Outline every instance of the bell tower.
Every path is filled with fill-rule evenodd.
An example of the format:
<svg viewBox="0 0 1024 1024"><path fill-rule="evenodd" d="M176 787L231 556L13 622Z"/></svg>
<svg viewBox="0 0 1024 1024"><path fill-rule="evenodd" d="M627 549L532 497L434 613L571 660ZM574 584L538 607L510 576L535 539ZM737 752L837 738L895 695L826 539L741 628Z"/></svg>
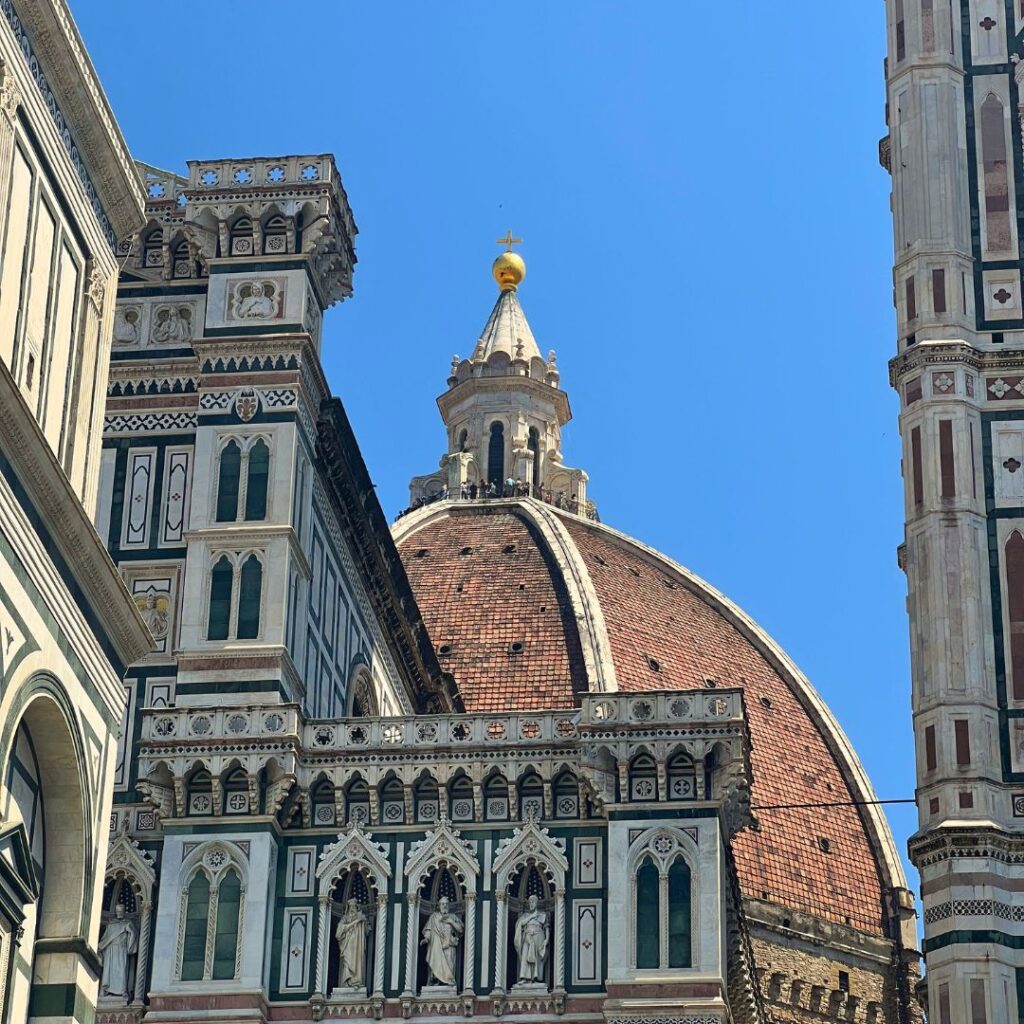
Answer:
<svg viewBox="0 0 1024 1024"><path fill-rule="evenodd" d="M563 465L560 429L572 418L568 397L561 387L554 349L544 359L518 299L518 289L526 274L526 263L511 247L522 242L509 233L497 242L507 247L493 262L492 273L500 292L469 359L452 356L448 390L436 400L448 433L447 449L435 472L413 478L410 484L410 503L414 505L446 495L451 498L488 495L489 490L564 501L567 507L586 509L586 472Z"/></svg>
<svg viewBox="0 0 1024 1024"><path fill-rule="evenodd" d="M1019 221L1022 212L1021 96L1024 5L996 0L887 0L887 134L880 146L881 163L891 172L895 247L894 295L897 317L897 353L890 363L890 380L899 395L906 526L899 562L907 573L919 826L908 850L921 875L929 1020L942 1024L1024 1021L1024 588L1024 338Z"/></svg>

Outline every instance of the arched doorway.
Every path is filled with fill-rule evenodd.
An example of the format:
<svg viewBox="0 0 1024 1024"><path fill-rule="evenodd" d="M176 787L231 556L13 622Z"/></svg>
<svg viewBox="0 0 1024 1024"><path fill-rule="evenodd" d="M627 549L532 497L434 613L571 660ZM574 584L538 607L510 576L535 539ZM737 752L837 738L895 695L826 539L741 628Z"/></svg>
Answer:
<svg viewBox="0 0 1024 1024"><path fill-rule="evenodd" d="M54 946L77 941L88 942L95 863L92 857L92 823L87 794L90 781L83 746L74 727L74 718L63 689L51 678L42 676L24 687L20 720L16 707L3 737L4 820L23 823L40 894L36 900L25 907L24 936L21 945L22 954L31 961L31 978L47 978L51 968L48 959L67 956L64 952L36 952L40 939L55 940ZM29 979L16 971L8 997L15 1006L28 996Z"/></svg>

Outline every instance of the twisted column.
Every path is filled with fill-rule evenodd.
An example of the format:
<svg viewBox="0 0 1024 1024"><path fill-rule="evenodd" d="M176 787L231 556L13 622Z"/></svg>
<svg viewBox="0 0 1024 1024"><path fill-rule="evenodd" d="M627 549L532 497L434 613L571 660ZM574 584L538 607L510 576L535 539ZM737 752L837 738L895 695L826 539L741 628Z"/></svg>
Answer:
<svg viewBox="0 0 1024 1024"><path fill-rule="evenodd" d="M149 956L151 925L151 903L147 897L142 906L138 944L136 971L134 990L134 1001L140 1003L145 999L145 980Z"/></svg>
<svg viewBox="0 0 1024 1024"><path fill-rule="evenodd" d="M475 956L476 893L467 893L464 926L463 986L463 992L472 994L475 990L474 978Z"/></svg>
<svg viewBox="0 0 1024 1024"><path fill-rule="evenodd" d="M554 971L554 990L565 990L565 889L557 889L555 893L555 948Z"/></svg>
<svg viewBox="0 0 1024 1024"><path fill-rule="evenodd" d="M405 994L411 996L415 994L416 986L417 945L419 916L419 895L415 893L410 893L407 898L408 906L408 912L406 954L406 979Z"/></svg>
<svg viewBox="0 0 1024 1024"><path fill-rule="evenodd" d="M378 894L377 899L375 960L373 984L373 992L375 996L383 994L385 960L387 908L388 896L383 892Z"/></svg>
<svg viewBox="0 0 1024 1024"><path fill-rule="evenodd" d="M506 957L505 948L507 929L507 892L503 890L495 893L496 899L494 961L494 991L499 992L505 992Z"/></svg>
<svg viewBox="0 0 1024 1024"><path fill-rule="evenodd" d="M325 995L326 975L328 952L330 917L329 898L326 893L319 896L319 935L317 943L315 983L315 992L321 995Z"/></svg>

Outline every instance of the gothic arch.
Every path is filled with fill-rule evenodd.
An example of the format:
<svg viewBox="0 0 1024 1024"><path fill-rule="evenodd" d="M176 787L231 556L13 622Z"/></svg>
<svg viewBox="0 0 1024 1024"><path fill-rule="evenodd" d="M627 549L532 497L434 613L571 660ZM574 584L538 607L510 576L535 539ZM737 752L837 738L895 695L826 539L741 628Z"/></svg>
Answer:
<svg viewBox="0 0 1024 1024"><path fill-rule="evenodd" d="M190 918L189 902L195 895L193 883L200 877L205 879L205 902L203 906L205 917L205 944L202 961L200 965L202 982L237 979L240 975L245 931L245 908L249 879L248 862L241 849L233 843L222 840L214 840L199 844L185 856L178 873L178 890L181 894L178 908L177 941L174 976L177 981L185 980L187 926ZM214 939L219 928L219 917L222 906L233 906L234 898L229 902L220 896L222 887L231 887L231 896L235 897L232 875L237 879L238 886L236 919L233 930L236 936L234 947L234 961L230 978L225 974L218 977L215 957L216 953Z"/></svg>
<svg viewBox="0 0 1024 1024"><path fill-rule="evenodd" d="M495 988L501 992L506 988L508 959L506 949L509 925L508 909L509 889L513 877L522 870L535 867L546 880L550 892L554 897L554 937L550 945L550 953L553 957L553 980L556 991L564 988L565 898L565 880L568 864L564 851L564 840L552 837L547 830L531 820L499 844L492 870L495 878L496 913L495 928Z"/></svg>
<svg viewBox="0 0 1024 1024"><path fill-rule="evenodd" d="M373 989L375 994L383 992L387 897L391 871L385 848L374 841L358 822L354 822L338 835L338 840L324 849L316 873L318 884L319 923L315 980L315 992L325 995L332 920L330 905L332 892L343 875L354 870L364 872L376 893L374 960L373 969Z"/></svg>
<svg viewBox="0 0 1024 1024"><path fill-rule="evenodd" d="M629 962L633 970L638 969L638 878L641 868L650 861L658 875L658 959L662 970L670 965L668 920L669 912L669 880L675 863L682 859L688 874L689 954L690 964L674 965L680 967L694 967L693 954L695 939L701 932L701 921L696 841L696 830L659 825L646 830L630 845L626 860L629 894L627 913L627 923Z"/></svg>
<svg viewBox="0 0 1024 1024"><path fill-rule="evenodd" d="M433 872L446 871L461 886L465 896L464 931L462 937L462 983L464 991L472 991L474 977L477 879L480 867L471 845L450 823L444 815L426 837L411 846L409 860L405 870L407 897L406 975L406 994L416 992L419 951L421 890Z"/></svg>
<svg viewBox="0 0 1024 1024"><path fill-rule="evenodd" d="M116 886L121 879L132 887L138 906L138 934L133 997L129 1000L140 1004L145 997L152 929L153 897L156 879L152 861L148 853L139 849L138 845L127 833L127 818L124 825L110 844L104 880L104 888L111 883Z"/></svg>

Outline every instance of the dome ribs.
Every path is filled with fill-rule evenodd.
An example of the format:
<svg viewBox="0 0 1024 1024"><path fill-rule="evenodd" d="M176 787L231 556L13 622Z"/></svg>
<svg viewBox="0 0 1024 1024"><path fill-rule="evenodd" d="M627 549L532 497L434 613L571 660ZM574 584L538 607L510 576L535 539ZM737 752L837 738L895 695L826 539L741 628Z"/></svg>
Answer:
<svg viewBox="0 0 1024 1024"><path fill-rule="evenodd" d="M668 587L665 569L614 535L566 515L562 521L584 559L603 612L620 690L636 690L704 688L709 677L721 687L743 687L752 740L753 806L766 806L853 801L854 795L828 741L792 689L754 644L717 610L681 583ZM761 829L743 832L732 843L743 894L881 936L882 932L883 885L866 825L855 806L754 811ZM648 666L650 657L661 665L657 673ZM828 853L819 843L825 837Z"/></svg>
<svg viewBox="0 0 1024 1024"><path fill-rule="evenodd" d="M454 511L450 515L430 521L398 544L434 645L451 644L451 651L443 660L445 668L453 674L469 712L502 712L575 707L577 693L587 687L578 634L565 589L532 525L510 512L484 515ZM430 550L430 559L414 557L422 547ZM469 547L473 554L460 554Z"/></svg>

